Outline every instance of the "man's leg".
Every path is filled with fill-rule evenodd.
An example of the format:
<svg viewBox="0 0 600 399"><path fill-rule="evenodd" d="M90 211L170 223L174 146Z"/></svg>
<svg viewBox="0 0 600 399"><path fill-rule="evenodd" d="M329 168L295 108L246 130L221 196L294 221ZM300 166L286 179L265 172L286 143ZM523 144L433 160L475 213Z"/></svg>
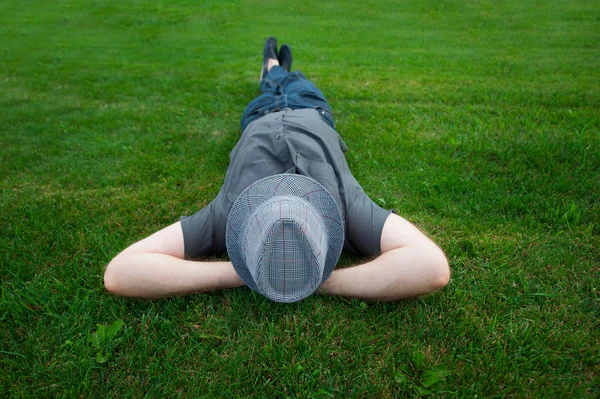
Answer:
<svg viewBox="0 0 600 399"><path fill-rule="evenodd" d="M290 89L298 90L302 85L301 81L310 83L298 72L291 73L286 71L281 67L276 59L269 59L268 66L268 72L260 83L261 94L249 103L246 108L241 119L242 131L253 121L268 113L286 108L311 108L307 106L299 107L289 103L287 94Z"/></svg>
<svg viewBox="0 0 600 399"><path fill-rule="evenodd" d="M286 108L297 109L301 109L310 108L318 110L330 125L333 129L335 126L331 109L322 92L318 89L314 83L304 77L300 71L288 72L275 63L261 83L261 88L262 94L251 102L247 106L242 119L242 131L250 123L267 113Z"/></svg>
<svg viewBox="0 0 600 399"><path fill-rule="evenodd" d="M291 72L286 71L275 58L268 58L267 53L273 52L269 45L277 42L272 38L268 38L265 43L264 56L264 65L261 75L262 79L260 86L262 94L248 104L241 119L242 131L253 121L268 113L286 108L297 109L311 108L319 111L332 128L336 128L330 106L321 91L299 71ZM280 60L287 68L291 67L291 50L289 46L284 45L287 56Z"/></svg>
<svg viewBox="0 0 600 399"><path fill-rule="evenodd" d="M279 67L277 47L277 40L273 37L268 37L265 41L263 52L263 64L261 68L260 79L260 86L262 94L248 104L242 116L241 121L242 133L250 123L268 113L277 107L278 89L279 85L276 80L282 78L287 72Z"/></svg>
<svg viewBox="0 0 600 399"><path fill-rule="evenodd" d="M277 91L281 100L279 102L283 104L282 108L301 109L307 108L317 110L329 125L335 129L335 124L331 108L323 94L312 81L308 80L299 70L286 75L278 81L279 86ZM288 49L291 59L291 50L288 45Z"/></svg>

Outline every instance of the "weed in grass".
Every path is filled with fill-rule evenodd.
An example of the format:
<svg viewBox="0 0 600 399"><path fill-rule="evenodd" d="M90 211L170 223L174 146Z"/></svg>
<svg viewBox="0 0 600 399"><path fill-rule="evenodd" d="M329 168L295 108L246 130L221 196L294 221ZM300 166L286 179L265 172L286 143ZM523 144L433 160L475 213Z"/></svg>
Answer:
<svg viewBox="0 0 600 399"><path fill-rule="evenodd" d="M88 336L88 343L90 343L93 349L97 351L96 356L96 361L99 363L105 363L109 358L116 343L115 340L119 332L124 327L124 322L121 320L117 320L108 327L102 324L97 324L97 330ZM66 341L69 343L72 345L72 341Z"/></svg>

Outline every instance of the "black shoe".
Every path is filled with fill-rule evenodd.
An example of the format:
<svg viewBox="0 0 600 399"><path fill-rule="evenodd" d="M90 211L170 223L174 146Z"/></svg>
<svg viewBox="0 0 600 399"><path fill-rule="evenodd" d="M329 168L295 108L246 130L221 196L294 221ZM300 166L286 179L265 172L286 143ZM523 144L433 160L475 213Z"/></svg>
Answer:
<svg viewBox="0 0 600 399"><path fill-rule="evenodd" d="M290 46L286 44L285 44L280 47L278 59L279 64L285 71L290 72L291 67L292 63L292 54Z"/></svg>
<svg viewBox="0 0 600 399"><path fill-rule="evenodd" d="M278 59L277 48L277 42L275 37L269 36L265 41L263 53L263 64L260 75L260 83L265 78L268 72L267 68L269 59Z"/></svg>

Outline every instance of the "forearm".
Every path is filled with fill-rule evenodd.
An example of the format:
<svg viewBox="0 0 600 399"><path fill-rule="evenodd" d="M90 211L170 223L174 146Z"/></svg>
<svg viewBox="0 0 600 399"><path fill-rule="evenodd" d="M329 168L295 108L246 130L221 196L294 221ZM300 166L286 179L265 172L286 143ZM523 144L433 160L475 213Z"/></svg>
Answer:
<svg viewBox="0 0 600 399"><path fill-rule="evenodd" d="M218 289L234 288L243 285L230 262L199 262L184 260L173 256L156 253L123 253L118 256L110 263L105 272L104 280L106 288L114 294L131 297L148 298L154 298L212 291Z"/></svg>
<svg viewBox="0 0 600 399"><path fill-rule="evenodd" d="M375 300L390 301L425 294L441 288L447 284L449 277L449 271L447 261L442 251L433 245L398 248L387 252L370 262L349 268L335 270L330 277L321 287L319 292L324 294L360 298L367 300Z"/></svg>

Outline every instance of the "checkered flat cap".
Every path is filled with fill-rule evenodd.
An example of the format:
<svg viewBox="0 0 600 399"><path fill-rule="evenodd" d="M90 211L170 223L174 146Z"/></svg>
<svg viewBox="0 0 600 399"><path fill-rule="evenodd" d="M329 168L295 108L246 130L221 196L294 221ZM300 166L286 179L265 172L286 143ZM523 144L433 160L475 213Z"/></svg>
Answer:
<svg viewBox="0 0 600 399"><path fill-rule="evenodd" d="M301 300L312 294L331 274L340 256L344 241L344 222L339 207L329 192L320 184L310 177L294 174L280 174L264 178L253 183L242 192L233 204L227 220L226 235L226 243L228 254L237 273L247 286L274 301L287 303Z"/></svg>

